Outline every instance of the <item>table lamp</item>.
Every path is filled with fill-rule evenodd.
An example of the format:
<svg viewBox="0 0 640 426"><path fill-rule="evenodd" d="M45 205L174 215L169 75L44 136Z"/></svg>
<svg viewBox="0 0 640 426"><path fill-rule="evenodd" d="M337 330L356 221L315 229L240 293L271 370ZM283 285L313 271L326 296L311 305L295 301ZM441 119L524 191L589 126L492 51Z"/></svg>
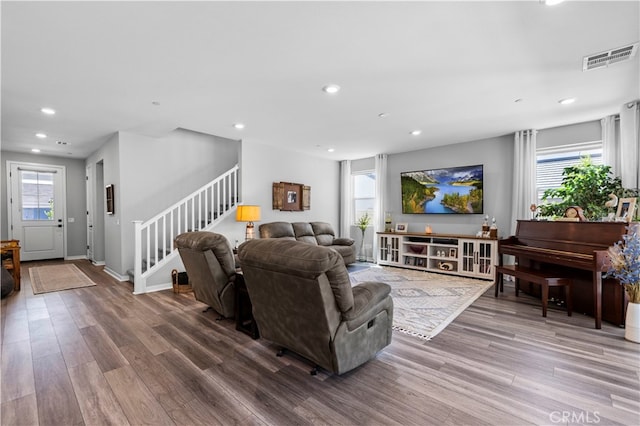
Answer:
<svg viewBox="0 0 640 426"><path fill-rule="evenodd" d="M241 222L247 222L246 229L245 240L249 240L254 238L254 226L253 221L260 221L260 206L252 205L238 205L236 213L236 221Z"/></svg>

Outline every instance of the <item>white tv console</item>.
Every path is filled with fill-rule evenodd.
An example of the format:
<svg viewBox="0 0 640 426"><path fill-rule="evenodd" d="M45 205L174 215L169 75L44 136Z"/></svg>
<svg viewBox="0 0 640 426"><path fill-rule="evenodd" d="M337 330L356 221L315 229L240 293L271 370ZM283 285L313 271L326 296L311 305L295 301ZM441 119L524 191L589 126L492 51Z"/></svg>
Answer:
<svg viewBox="0 0 640 426"><path fill-rule="evenodd" d="M494 279L494 267L497 263L497 238L482 238L469 235L439 234L409 233L378 232L378 264L413 269L492 280Z"/></svg>

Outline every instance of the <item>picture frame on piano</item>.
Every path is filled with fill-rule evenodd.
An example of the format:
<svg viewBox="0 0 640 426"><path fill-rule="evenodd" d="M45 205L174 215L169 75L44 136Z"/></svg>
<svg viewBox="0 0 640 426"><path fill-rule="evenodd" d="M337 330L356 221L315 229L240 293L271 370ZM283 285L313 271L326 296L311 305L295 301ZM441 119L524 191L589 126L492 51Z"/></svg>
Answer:
<svg viewBox="0 0 640 426"><path fill-rule="evenodd" d="M621 198L619 199L617 212L615 217L616 221L627 222L631 222L634 215L635 207L636 209L637 198L634 197L630 198Z"/></svg>

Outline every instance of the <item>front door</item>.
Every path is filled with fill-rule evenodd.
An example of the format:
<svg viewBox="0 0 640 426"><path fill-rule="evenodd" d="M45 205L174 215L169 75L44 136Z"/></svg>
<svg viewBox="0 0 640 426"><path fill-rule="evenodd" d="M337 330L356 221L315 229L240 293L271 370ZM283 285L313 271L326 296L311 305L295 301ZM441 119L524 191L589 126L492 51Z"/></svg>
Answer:
<svg viewBox="0 0 640 426"><path fill-rule="evenodd" d="M10 234L12 239L20 240L21 250L21 260L27 261L32 260L51 259L64 257L64 224L66 200L64 187L65 179L65 168L61 166L55 166L39 164L10 162L9 167L10 192L9 197L11 221L10 226Z"/></svg>

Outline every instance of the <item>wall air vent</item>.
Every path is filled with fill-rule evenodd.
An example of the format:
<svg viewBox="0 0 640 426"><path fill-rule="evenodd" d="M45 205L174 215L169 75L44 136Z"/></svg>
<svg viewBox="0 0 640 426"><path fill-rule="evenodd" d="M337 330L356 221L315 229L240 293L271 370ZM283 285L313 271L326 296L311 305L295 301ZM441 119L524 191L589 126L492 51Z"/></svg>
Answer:
<svg viewBox="0 0 640 426"><path fill-rule="evenodd" d="M634 44L587 56L583 58L583 71L586 71L598 68L607 67L612 64L628 60L635 56L637 52L639 43Z"/></svg>

